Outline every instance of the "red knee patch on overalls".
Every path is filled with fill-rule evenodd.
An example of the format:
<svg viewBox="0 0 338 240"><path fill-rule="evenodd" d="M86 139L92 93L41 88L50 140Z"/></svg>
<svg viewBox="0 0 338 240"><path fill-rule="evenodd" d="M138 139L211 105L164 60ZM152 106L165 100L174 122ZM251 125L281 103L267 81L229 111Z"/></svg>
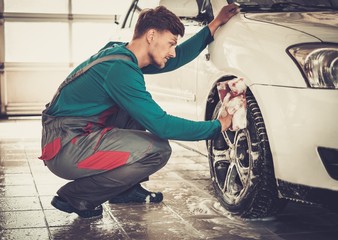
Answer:
<svg viewBox="0 0 338 240"><path fill-rule="evenodd" d="M120 166L125 165L130 155L130 153L129 152L109 151L99 151L94 153L94 154L83 160L77 165L79 169L80 168L90 169L97 170L111 170Z"/></svg>
<svg viewBox="0 0 338 240"><path fill-rule="evenodd" d="M42 149L42 154L39 158L39 159L44 160L50 160L54 158L60 150L61 148L61 137L58 137L49 143L45 145Z"/></svg>

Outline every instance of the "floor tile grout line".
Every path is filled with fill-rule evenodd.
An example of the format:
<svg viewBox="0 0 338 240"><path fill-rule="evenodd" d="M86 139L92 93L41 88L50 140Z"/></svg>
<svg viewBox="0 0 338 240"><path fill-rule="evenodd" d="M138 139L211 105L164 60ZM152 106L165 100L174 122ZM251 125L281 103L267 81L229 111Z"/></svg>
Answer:
<svg viewBox="0 0 338 240"><path fill-rule="evenodd" d="M103 206L105 210L108 214L115 222L122 231L128 238L128 239L132 239L129 236L129 235L125 230L123 227L116 218L111 211L110 212L108 208L105 203L104 205L103 203Z"/></svg>
<svg viewBox="0 0 338 240"><path fill-rule="evenodd" d="M15 230L19 230L24 229L24 230L39 229L46 229L46 227L32 226L28 227L20 227L6 228L2 228L1 231L5 231L9 230L10 231ZM2 239L1 237L0 239Z"/></svg>
<svg viewBox="0 0 338 240"><path fill-rule="evenodd" d="M1 210L0 213L17 212L36 212L42 210L40 209L15 209L13 210Z"/></svg>
<svg viewBox="0 0 338 240"><path fill-rule="evenodd" d="M176 216L182 221L187 224L188 224L189 227L195 231L193 232L197 232L196 233L203 236L204 237L205 237L202 233L195 228L187 221L180 215L171 207L163 202L164 205ZM177 174L176 174L178 178L179 178L184 181L187 182L185 179L181 177Z"/></svg>
<svg viewBox="0 0 338 240"><path fill-rule="evenodd" d="M195 228L186 220L181 216L173 209L168 205L164 203L163 203L169 210L183 222L189 226L195 233L203 237L205 237L202 233Z"/></svg>
<svg viewBox="0 0 338 240"><path fill-rule="evenodd" d="M35 189L37 193L37 197L38 197L42 213L43 213L44 219L45 224L47 229L49 239L52 239L52 236L50 231L48 222L46 216L45 211L42 204L40 196L38 189L33 173L30 162L27 155L26 148L25 150L25 154L28 164L29 168L33 181Z"/></svg>

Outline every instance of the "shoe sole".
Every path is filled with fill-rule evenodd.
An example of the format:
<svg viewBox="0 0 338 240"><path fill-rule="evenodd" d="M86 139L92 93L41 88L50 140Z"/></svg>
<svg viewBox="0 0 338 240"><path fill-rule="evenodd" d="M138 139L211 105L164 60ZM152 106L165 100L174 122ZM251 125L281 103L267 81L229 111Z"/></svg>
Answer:
<svg viewBox="0 0 338 240"><path fill-rule="evenodd" d="M52 198L51 205L55 207L57 209L61 211L69 213L73 213L75 209L68 204L68 203L63 201L63 200L59 199L61 198L56 196Z"/></svg>
<svg viewBox="0 0 338 240"><path fill-rule="evenodd" d="M99 206L99 209L95 210L78 210L74 208L66 202L59 197L55 195L51 202L51 205L55 207L57 209L64 212L69 213L74 213L78 214L81 218L91 219L101 217L103 211L102 206Z"/></svg>

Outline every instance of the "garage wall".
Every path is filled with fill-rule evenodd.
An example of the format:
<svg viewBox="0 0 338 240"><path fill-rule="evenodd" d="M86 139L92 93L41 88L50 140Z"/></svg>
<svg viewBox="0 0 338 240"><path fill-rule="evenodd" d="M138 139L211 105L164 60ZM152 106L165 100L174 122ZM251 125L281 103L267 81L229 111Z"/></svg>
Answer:
<svg viewBox="0 0 338 240"><path fill-rule="evenodd" d="M109 41L117 27L116 23L119 19L120 15L124 13L128 5L128 1L121 2L116 0L0 0L0 90L1 116L24 115L39 115L47 102L51 99L58 86L68 74L72 68L96 52Z"/></svg>

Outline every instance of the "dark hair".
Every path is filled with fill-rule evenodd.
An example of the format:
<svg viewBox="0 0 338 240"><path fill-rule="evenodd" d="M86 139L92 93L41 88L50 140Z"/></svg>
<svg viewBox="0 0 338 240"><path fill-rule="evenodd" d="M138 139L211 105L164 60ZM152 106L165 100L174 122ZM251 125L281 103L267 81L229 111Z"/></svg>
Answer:
<svg viewBox="0 0 338 240"><path fill-rule="evenodd" d="M176 15L163 6L159 6L153 9L144 9L140 14L137 22L135 27L133 39L136 39L142 36L146 31L150 29L154 29L159 31L163 31L167 30L171 32L171 33L175 35L180 35L182 38L184 34L184 25Z"/></svg>

